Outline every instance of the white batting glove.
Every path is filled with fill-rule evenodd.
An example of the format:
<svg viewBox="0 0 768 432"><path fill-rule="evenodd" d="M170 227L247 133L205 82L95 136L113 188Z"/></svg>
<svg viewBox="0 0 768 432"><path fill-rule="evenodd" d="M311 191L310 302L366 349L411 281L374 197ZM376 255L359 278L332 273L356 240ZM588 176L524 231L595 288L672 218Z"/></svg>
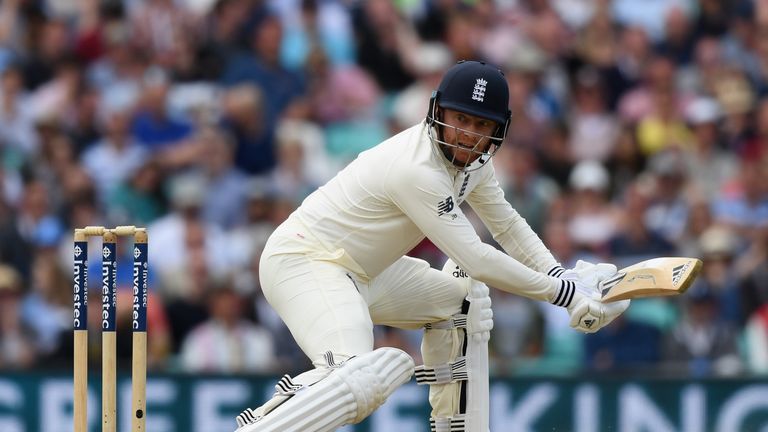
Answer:
<svg viewBox="0 0 768 432"><path fill-rule="evenodd" d="M571 269L566 270L558 277L567 280L580 280L587 285L593 285L597 288L598 283L602 280L606 279L616 274L619 271L615 265L608 263L601 263L595 264L582 260L578 260L575 266Z"/></svg>
<svg viewBox="0 0 768 432"><path fill-rule="evenodd" d="M567 308L570 318L570 327L586 333L593 333L606 326L628 308L631 301L627 300L611 303L602 303L599 285L601 281L606 279L617 273L617 269L615 265L607 263L594 264L579 260L573 269L565 270L560 276L570 288L561 290L559 297L566 297L571 289L573 292L571 301L566 303L567 297L559 302Z"/></svg>
<svg viewBox="0 0 768 432"><path fill-rule="evenodd" d="M484 283L473 280L471 284L467 298L469 302L469 311L467 315L467 334L472 334L486 332L490 332L493 327L493 312L491 306L491 300L488 287Z"/></svg>
<svg viewBox="0 0 768 432"><path fill-rule="evenodd" d="M474 280L465 272L452 260L448 259L444 265L442 271L449 274L456 279L464 286L467 292L466 300L469 302L469 309L467 314L466 330L469 335L486 332L483 337L487 339L493 327L493 312L491 306L490 292L487 285L479 281Z"/></svg>

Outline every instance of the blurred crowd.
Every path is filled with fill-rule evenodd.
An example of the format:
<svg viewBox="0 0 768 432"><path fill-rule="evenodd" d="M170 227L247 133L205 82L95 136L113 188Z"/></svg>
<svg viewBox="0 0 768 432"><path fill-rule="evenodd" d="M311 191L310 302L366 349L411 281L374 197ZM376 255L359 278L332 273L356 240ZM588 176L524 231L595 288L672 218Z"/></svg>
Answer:
<svg viewBox="0 0 768 432"><path fill-rule="evenodd" d="M760 0L128 0L3 0L0 4L0 370L62 368L72 365L72 229L89 225L149 227L149 368L156 371L279 373L301 371L309 366L288 332L259 292L258 259L265 238L305 197L363 150L425 118L429 97L447 67L460 59L483 59L503 68L510 86L512 118L508 139L493 161L509 202L522 214L566 268L580 259L625 265L654 256L679 255L702 257L705 270L684 297L636 300L624 316L598 334L586 336L569 329L564 310L492 289L495 315L491 358L494 375L599 373L610 374L642 373L702 377L768 373L768 5ZM130 350L131 247L121 242L118 275L119 359L127 367ZM376 344L402 347L419 360L419 333L376 327ZM100 281L99 241L91 240L91 323L98 322ZM426 240L411 252L440 268L446 257ZM99 332L92 325L90 354L99 357Z"/></svg>

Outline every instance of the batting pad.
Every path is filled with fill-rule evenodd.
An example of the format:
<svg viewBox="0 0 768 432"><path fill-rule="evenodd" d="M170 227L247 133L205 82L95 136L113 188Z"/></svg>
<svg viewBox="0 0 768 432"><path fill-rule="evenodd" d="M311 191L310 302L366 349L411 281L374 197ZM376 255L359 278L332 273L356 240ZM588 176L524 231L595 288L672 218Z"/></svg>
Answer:
<svg viewBox="0 0 768 432"><path fill-rule="evenodd" d="M489 363L488 344L490 337L490 330L467 334L467 351L466 355L468 375L467 390L466 430L484 432L489 431ZM481 300L489 295L489 289L485 284L473 280L468 298L470 303ZM470 315L474 312L470 309Z"/></svg>
<svg viewBox="0 0 768 432"><path fill-rule="evenodd" d="M396 388L410 380L414 369L413 359L407 354L399 349L384 347L365 354L353 357L335 369L325 378L312 385L298 389L295 394L265 416L239 428L235 432L332 432L343 425L359 423L381 405Z"/></svg>
<svg viewBox="0 0 768 432"><path fill-rule="evenodd" d="M447 320L426 325L426 329L422 343L422 355L427 365L416 367L415 372L417 383L430 385L430 403L433 409L430 419L430 432L487 432L489 421L489 382L488 343L492 326L492 312L488 286L472 279L449 259L443 268L443 272L449 273L467 288L467 296L461 312Z"/></svg>

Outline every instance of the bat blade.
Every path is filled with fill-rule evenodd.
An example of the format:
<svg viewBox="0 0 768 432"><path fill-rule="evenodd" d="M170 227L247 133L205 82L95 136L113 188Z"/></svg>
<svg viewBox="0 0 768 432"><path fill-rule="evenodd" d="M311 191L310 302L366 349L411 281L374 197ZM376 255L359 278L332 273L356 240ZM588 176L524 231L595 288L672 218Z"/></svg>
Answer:
<svg viewBox="0 0 768 432"><path fill-rule="evenodd" d="M698 275L702 267L702 261L696 258L680 257L660 257L643 261L619 270L616 275L601 282L599 287L602 294L602 302L608 302L647 297L678 295L686 291Z"/></svg>

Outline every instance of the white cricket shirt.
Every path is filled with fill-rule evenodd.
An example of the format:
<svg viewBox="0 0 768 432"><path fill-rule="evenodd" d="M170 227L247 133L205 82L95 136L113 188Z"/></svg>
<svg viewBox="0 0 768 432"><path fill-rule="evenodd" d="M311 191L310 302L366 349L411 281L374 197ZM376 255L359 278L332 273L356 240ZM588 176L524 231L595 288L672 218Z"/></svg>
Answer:
<svg viewBox="0 0 768 432"><path fill-rule="evenodd" d="M560 286L560 280L544 274L558 263L524 220L505 199L490 163L475 171L466 173L450 167L429 139L424 122L398 134L360 155L326 184L306 198L288 220L300 225L302 231L290 234L296 241L286 251L284 242L282 252L308 254L315 258L339 263L363 278L373 278L417 245L425 236L472 277L498 289L550 302ZM483 242L459 207L466 199L496 240L509 255Z"/></svg>

